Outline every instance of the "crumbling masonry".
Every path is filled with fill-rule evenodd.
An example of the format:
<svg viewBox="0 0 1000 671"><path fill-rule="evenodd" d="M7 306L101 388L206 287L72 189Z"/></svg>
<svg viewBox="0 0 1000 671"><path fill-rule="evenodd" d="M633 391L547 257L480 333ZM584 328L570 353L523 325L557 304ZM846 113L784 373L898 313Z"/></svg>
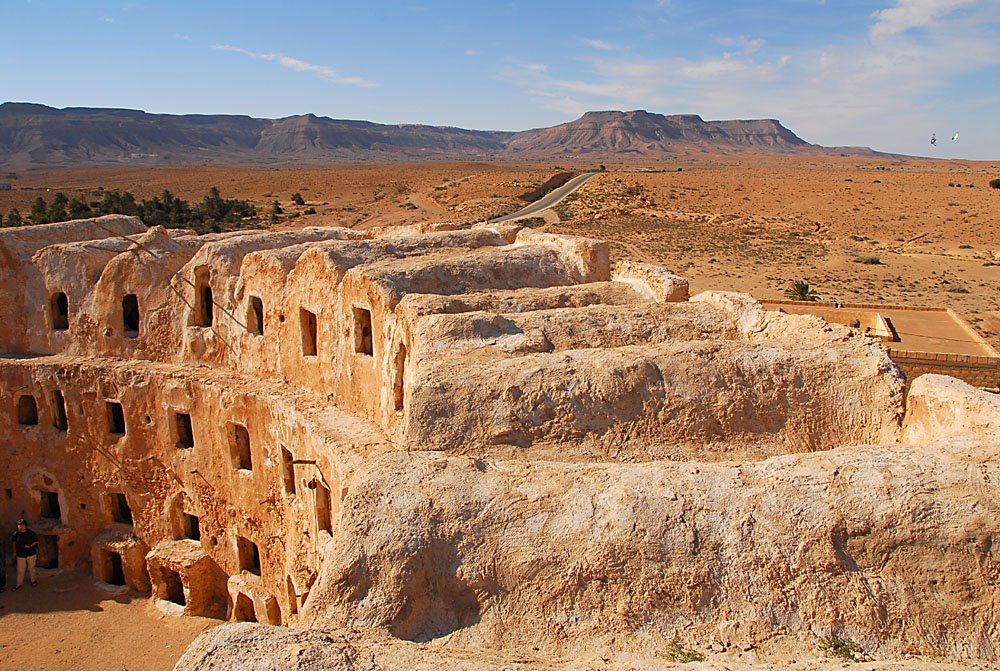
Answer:
<svg viewBox="0 0 1000 671"><path fill-rule="evenodd" d="M488 465L523 461L578 469L590 464L757 461L849 445L896 443L901 433L904 381L877 341L811 317L767 313L749 297L709 292L689 299L686 281L660 268L625 262L612 267L605 242L549 235L511 225L362 232L338 228L208 235L146 227L135 218L112 217L0 231L0 324L0 519L6 527L23 514L41 536L40 566L91 567L96 579L144 591L181 612L273 624L343 620L347 600L364 616L365 592L344 588L352 579L340 540L343 508L357 481L372 489L372 464L381 463L400 483L427 466L428 453ZM444 606L404 604L369 618L401 637L420 641L479 622L498 593L467 586L452 595L436 590ZM377 594L379 573L357 578ZM402 455L412 455L412 468L399 466Z"/></svg>

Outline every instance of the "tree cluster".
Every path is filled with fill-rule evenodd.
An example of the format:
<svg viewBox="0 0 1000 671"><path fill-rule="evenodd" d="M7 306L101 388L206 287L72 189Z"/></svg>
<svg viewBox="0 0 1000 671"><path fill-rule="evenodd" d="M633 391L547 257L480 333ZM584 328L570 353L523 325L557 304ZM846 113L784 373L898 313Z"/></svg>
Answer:
<svg viewBox="0 0 1000 671"><path fill-rule="evenodd" d="M255 207L247 201L223 198L217 187L212 187L207 195L193 207L167 190L149 200L137 201L134 195L127 191L103 191L101 200L85 201L77 197L69 198L61 192L55 193L51 203L47 203L41 195L36 198L28 215L22 215L16 207L0 219L3 226L8 227L49 223L114 214L137 216L148 226L161 225L170 228L190 228L200 233L217 232L259 224Z"/></svg>

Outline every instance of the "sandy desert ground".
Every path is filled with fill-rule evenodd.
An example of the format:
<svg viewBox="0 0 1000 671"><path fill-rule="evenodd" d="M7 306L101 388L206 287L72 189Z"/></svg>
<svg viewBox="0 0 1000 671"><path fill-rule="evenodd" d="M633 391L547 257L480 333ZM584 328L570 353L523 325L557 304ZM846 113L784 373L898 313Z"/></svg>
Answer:
<svg viewBox="0 0 1000 671"><path fill-rule="evenodd" d="M988 188L989 181L1000 176L1000 163L840 158L707 157L668 164L612 164L563 204L529 224L551 231L591 236L611 241L613 256L662 264L691 279L693 293L706 289L741 290L763 299L779 298L794 279L805 279L828 301L953 307L1000 350L1000 190ZM558 171L593 169L594 164L551 164L426 163L408 165L313 168L140 168L35 170L0 176L16 188L0 193L0 213L16 206L25 214L36 196L93 194L99 187L133 191L140 199L167 190L195 202L215 184L226 197L248 198L264 210L277 199L289 214L313 207L316 213L279 222L279 229L325 224L365 228L425 222L476 222L520 208L519 197ZM138 646L146 652L141 669L169 669L187 644L212 621L167 618L141 598L114 598L95 589L87 579L69 574L44 580L40 589L0 595L0 669L45 665L47 669L121 669ZM302 193L306 206L291 205L293 192Z"/></svg>
<svg viewBox="0 0 1000 671"><path fill-rule="evenodd" d="M747 291L760 298L780 298L793 279L806 279L827 301L949 306L966 318L996 347L1000 347L1000 194L987 183L1000 175L1000 162L990 162L799 157L708 156L666 164L613 164L536 225L552 231L587 235L611 241L614 256L663 264L691 279L693 292L709 288ZM0 193L0 211L16 206L26 213L38 194L50 200L55 191L86 195L99 188L128 190L147 198L166 190L194 202L216 184L225 196L249 199L264 210L277 199L288 214L314 208L317 213L283 221L278 228L324 225L367 227L425 222L474 222L515 210L522 204L518 197L560 170L593 170L594 164L552 164L429 163L382 166L360 165L323 168L125 168L34 170L5 176L16 190ZM301 192L307 204L298 208L290 202L293 192Z"/></svg>
<svg viewBox="0 0 1000 671"><path fill-rule="evenodd" d="M14 575L10 566L7 590L0 595L0 670L43 668L53 671L71 670L76 671L165 671L171 669L193 638L218 621L198 617L180 618L163 614L143 595L117 595L98 589L90 576L75 572L41 572L37 588L26 585L16 592L12 591Z"/></svg>

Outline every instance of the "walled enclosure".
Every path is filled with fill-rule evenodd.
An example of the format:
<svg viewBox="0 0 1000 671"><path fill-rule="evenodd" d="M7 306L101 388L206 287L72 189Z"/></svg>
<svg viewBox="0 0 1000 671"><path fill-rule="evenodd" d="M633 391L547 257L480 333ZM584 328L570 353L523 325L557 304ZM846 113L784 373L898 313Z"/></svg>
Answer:
<svg viewBox="0 0 1000 671"><path fill-rule="evenodd" d="M614 634L629 634L637 647L657 644L685 627L726 628L728 641L756 641L776 630L845 630L874 647L992 658L998 641L986 595L995 569L991 546L982 545L997 525L938 502L941 525L910 528L925 495L905 490L907 463L924 460L940 497L957 497L956 463L992 472L996 422L988 401L964 442L931 429L902 444L904 379L876 339L813 317L768 312L747 296L712 291L688 298L686 281L660 268L626 262L612 267L605 242L540 233L510 225L361 232L336 228L206 235L152 228L126 216L0 231L4 329L0 333L0 521L9 526L23 514L46 540L49 566L90 567L97 579L148 592L177 611L257 623L368 627L405 640L431 640L450 633L463 644L504 649L527 642L565 652L616 649ZM911 552L934 545L934 565L966 586L935 607L910 598L920 591ZM917 618L956 622L943 639L906 624ZM952 411L977 392L947 387ZM984 509L999 504L989 486L973 493ZM881 586L866 597L858 589L859 571ZM782 597L766 609L751 606L781 587ZM932 400L939 387L913 387Z"/></svg>

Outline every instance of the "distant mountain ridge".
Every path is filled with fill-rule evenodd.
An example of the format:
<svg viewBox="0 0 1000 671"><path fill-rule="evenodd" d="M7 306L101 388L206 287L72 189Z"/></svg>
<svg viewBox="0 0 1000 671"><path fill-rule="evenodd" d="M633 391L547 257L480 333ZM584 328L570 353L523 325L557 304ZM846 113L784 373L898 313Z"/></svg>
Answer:
<svg viewBox="0 0 1000 671"><path fill-rule="evenodd" d="M772 152L831 151L804 141L774 119L756 120L703 121L698 115L663 115L642 111L587 112L578 120L551 127L520 132L486 131L424 125L387 125L363 121L331 119L310 114L274 119L261 119L240 115L169 115L122 109L88 108L57 109L37 103L0 103L0 166L10 169L43 166L102 165L140 165L317 163L343 161L385 161L422 159L540 159L569 157L606 158L633 156L664 158L695 152Z"/></svg>
<svg viewBox="0 0 1000 671"><path fill-rule="evenodd" d="M508 143L507 149L513 152L544 152L609 153L613 154L628 153L651 155L674 152L680 149L740 150L755 149L787 151L815 146L804 141L774 119L750 120L705 121L698 115L664 115L638 110L629 112L607 111L585 113L580 119L548 128L527 131L516 134Z"/></svg>

